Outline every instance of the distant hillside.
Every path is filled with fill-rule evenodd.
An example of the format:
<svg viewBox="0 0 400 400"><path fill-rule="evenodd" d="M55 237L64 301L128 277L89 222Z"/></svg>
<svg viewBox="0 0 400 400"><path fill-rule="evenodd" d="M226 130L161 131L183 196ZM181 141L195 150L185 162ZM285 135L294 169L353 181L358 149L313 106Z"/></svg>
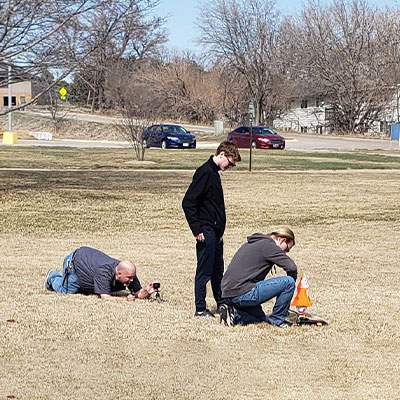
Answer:
<svg viewBox="0 0 400 400"><path fill-rule="evenodd" d="M17 131L19 139L29 137L28 132L31 131L41 131L53 133L53 138L89 139L110 140L124 140L112 124L103 124L92 122L82 121L78 121L72 118L70 119L67 114L64 120L59 123L56 131L49 112L49 117L29 114L19 111L21 112L13 112L13 130ZM4 115L0 117L0 130L3 131L8 129L8 115Z"/></svg>

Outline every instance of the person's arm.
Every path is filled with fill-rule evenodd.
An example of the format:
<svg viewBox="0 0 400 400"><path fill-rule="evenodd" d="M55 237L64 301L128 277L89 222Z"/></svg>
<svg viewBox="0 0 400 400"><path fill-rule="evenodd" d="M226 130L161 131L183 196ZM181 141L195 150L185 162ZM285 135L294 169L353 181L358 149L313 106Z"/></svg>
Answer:
<svg viewBox="0 0 400 400"><path fill-rule="evenodd" d="M139 290L135 292L135 298L142 299L148 299L154 292L155 294L155 290L153 287L153 283L150 283L147 287L146 289L142 288Z"/></svg>
<svg viewBox="0 0 400 400"><path fill-rule="evenodd" d="M182 207L183 209L190 228L194 236L199 240L203 239L205 238L200 236L203 234L201 225L198 219L198 200L205 190L208 182L209 177L207 173L202 169L196 171L193 177L193 179L188 189L187 190L182 202Z"/></svg>
<svg viewBox="0 0 400 400"><path fill-rule="evenodd" d="M127 301L133 301L135 300L135 296L131 294L129 294L126 296L114 296L110 294L100 294L100 298L103 300L115 300L122 301L120 300Z"/></svg>
<svg viewBox="0 0 400 400"><path fill-rule="evenodd" d="M289 256L278 246L272 242L267 242L263 247L263 253L267 261L278 266L282 268L286 271L287 275L292 277L296 282L297 278L297 266Z"/></svg>

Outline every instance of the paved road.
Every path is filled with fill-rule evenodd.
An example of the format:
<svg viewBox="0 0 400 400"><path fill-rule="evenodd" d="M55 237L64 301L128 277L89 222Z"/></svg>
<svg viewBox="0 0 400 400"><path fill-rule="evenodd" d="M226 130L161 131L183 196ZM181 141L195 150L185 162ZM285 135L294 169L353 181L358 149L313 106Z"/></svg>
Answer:
<svg viewBox="0 0 400 400"><path fill-rule="evenodd" d="M398 141L391 143L387 140L382 141L378 139L336 138L338 137L314 136L308 136L293 134L286 135L287 142L285 147L289 150L306 151L327 151L331 150L342 151L348 151L362 149L366 150L399 149ZM61 140L57 139L52 141L38 140L18 140L18 145L27 146L50 146L57 147L61 146L85 148L128 148L131 146L126 142L103 141L87 140ZM198 149L215 149L217 143L198 142Z"/></svg>
<svg viewBox="0 0 400 400"><path fill-rule="evenodd" d="M346 151L362 149L367 150L394 149L398 149L399 145L398 141L393 141L392 143L388 140L361 138L338 137L315 135L287 134L286 136L287 140L286 147L289 150L311 151L326 150L337 150Z"/></svg>
<svg viewBox="0 0 400 400"><path fill-rule="evenodd" d="M391 142L387 140L361 138L335 137L319 135L307 135L301 134L289 133L284 135L286 138L286 147L288 150L309 151L326 151L333 150L348 151L360 149L368 150L395 149L399 149L399 141ZM35 140L19 140L17 145L50 146L62 146L88 148L98 147L115 148L126 148L130 147L127 142L76 140L55 140L51 141ZM79 113L69 113L68 118L73 119L107 124L119 122L119 118ZM213 133L215 128L208 126L204 126L188 125L183 125L188 129L196 132ZM198 149L215 149L217 143L210 143L198 142ZM26 113L39 114L44 116L49 115L42 112L31 112L27 111Z"/></svg>

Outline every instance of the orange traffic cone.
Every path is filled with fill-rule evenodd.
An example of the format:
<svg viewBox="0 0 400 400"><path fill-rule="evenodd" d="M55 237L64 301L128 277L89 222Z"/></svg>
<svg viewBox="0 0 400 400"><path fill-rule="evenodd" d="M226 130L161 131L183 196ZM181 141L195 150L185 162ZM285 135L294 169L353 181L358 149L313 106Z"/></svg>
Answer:
<svg viewBox="0 0 400 400"><path fill-rule="evenodd" d="M307 308L308 307L312 306L312 303L310 298L307 293L307 291L309 287L308 281L305 275L303 274L302 273L299 283L297 287L297 293L291 304L292 306L296 306L297 311L300 313L305 313Z"/></svg>

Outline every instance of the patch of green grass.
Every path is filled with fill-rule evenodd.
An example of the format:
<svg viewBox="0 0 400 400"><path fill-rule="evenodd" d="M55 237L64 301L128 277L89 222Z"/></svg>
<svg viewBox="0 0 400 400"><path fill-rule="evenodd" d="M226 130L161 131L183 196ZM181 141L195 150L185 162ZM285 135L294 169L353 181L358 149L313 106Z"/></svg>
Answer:
<svg viewBox="0 0 400 400"><path fill-rule="evenodd" d="M0 151L0 168L38 168L61 169L186 169L193 170L203 163L209 156L213 154L213 150L172 150L162 151L158 149L150 149L146 151L145 162L136 162L133 150L129 149L114 149L106 148L84 149L65 147L11 147L1 146ZM383 155L386 153L373 153L369 151L359 151L344 153L334 152L330 153L320 152L310 153L290 151L266 151L258 150L253 152L252 163L252 170L332 170L355 169L400 169L400 157L390 157ZM249 150L241 150L242 160L237 166L236 170L248 170Z"/></svg>

